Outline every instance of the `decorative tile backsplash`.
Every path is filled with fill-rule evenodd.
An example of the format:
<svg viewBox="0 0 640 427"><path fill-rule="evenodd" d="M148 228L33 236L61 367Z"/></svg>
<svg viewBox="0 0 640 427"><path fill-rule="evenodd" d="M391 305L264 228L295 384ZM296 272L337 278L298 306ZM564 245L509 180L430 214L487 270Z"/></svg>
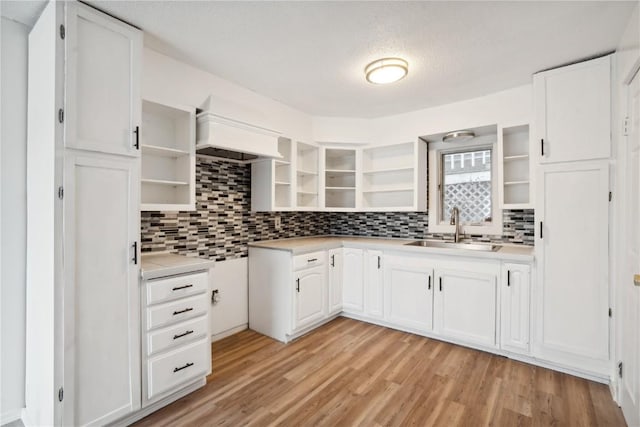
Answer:
<svg viewBox="0 0 640 427"><path fill-rule="evenodd" d="M408 212L376 213L371 212L353 213L309 212L250 212L251 166L227 161L198 157L196 161L196 211L182 212L143 212L141 220L142 252L165 251L195 255L219 261L247 256L247 243L261 240L330 234L412 238L451 238L451 235L432 234L427 232L428 217L426 213ZM513 210L504 212L504 231L502 236L471 236L472 240L533 244L534 223L533 210ZM281 229L275 229L275 219L278 215L281 219Z"/></svg>

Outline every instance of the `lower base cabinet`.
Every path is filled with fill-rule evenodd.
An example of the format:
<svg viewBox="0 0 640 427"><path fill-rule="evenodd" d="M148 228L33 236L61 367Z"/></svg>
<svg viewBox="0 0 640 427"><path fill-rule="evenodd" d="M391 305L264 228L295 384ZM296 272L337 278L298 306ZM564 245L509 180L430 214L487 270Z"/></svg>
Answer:
<svg viewBox="0 0 640 427"><path fill-rule="evenodd" d="M337 249L328 250L328 273L327 277L328 287L328 307L329 315L339 314L342 310L343 306L343 251L342 247Z"/></svg>
<svg viewBox="0 0 640 427"><path fill-rule="evenodd" d="M317 267L306 269L296 272L293 290L294 313L292 331L296 332L324 318L326 314L325 311L325 298L326 290L324 264Z"/></svg>
<svg viewBox="0 0 640 427"><path fill-rule="evenodd" d="M394 255L389 255L385 257L384 276L384 283L385 295L384 299L385 315L385 320L390 323L420 331L431 331L433 327L433 265L422 257L413 257Z"/></svg>
<svg viewBox="0 0 640 427"><path fill-rule="evenodd" d="M364 281L365 305L364 303L365 315L369 317L382 319L384 316L384 289L383 285L384 281L383 268L383 252L374 250L365 250Z"/></svg>
<svg viewBox="0 0 640 427"><path fill-rule="evenodd" d="M465 265L458 268L444 269L435 269L435 274L437 290L434 299L434 308L435 332L443 336L470 343L491 347L497 347L497 272L475 271Z"/></svg>
<svg viewBox="0 0 640 427"><path fill-rule="evenodd" d="M361 249L349 248L345 248L343 254L343 281L342 285L343 293L343 311L348 313L361 314L364 312L365 297L364 294L364 251Z"/></svg>
<svg viewBox="0 0 640 427"><path fill-rule="evenodd" d="M525 264L514 264L510 263L502 265L501 278L501 347L503 350L525 354L529 352L530 329L530 323L529 319L530 311L530 291L531 269L529 265Z"/></svg>

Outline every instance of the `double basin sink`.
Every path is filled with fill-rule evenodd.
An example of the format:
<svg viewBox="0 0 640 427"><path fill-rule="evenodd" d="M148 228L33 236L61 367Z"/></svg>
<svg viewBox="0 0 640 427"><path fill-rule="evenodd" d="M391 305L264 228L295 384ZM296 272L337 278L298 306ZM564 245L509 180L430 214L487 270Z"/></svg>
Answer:
<svg viewBox="0 0 640 427"><path fill-rule="evenodd" d="M463 243L459 242L437 241L428 241L423 240L407 243L404 245L411 246L435 248L459 249L477 251L494 252L500 249L500 245L487 244L481 243Z"/></svg>

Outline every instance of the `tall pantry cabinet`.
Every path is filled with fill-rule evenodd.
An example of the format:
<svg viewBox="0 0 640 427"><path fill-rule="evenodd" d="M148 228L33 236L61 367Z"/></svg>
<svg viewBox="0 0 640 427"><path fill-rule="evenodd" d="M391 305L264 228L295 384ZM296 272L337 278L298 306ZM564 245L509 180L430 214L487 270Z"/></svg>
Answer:
<svg viewBox="0 0 640 427"><path fill-rule="evenodd" d="M536 74L533 81L535 114L535 144L538 144L536 192L536 245L537 275L534 339L534 356L606 378L611 372L609 349L609 255L608 251L609 221L609 180L611 93L611 55Z"/></svg>
<svg viewBox="0 0 640 427"><path fill-rule="evenodd" d="M54 2L48 4L29 36L28 164L27 273L27 355L25 424L30 425L67 425L108 424L140 408L140 366L139 241L140 218L139 171L140 79L142 32L79 2Z"/></svg>

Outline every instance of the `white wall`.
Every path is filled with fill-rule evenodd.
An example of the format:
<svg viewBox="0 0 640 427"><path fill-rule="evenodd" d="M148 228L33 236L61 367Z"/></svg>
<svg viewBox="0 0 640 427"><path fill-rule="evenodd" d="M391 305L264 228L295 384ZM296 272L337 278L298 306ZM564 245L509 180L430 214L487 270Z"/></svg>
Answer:
<svg viewBox="0 0 640 427"><path fill-rule="evenodd" d="M314 138L318 141L353 142L366 142L376 144L405 142L415 140L417 136L422 136L460 129L495 124L509 125L527 123L531 121L533 104L531 84L476 98L402 114L374 119L352 119L325 117L316 117L312 118Z"/></svg>
<svg viewBox="0 0 640 427"><path fill-rule="evenodd" d="M142 96L162 102L179 104L200 107L209 95L213 95L218 99L225 100L229 102L215 111L225 115L225 109L231 118L237 118L234 112L248 108L255 113L250 117L243 117L239 118L260 126L280 132L285 135L300 140L311 140L311 117L290 107L223 79L145 47L144 52L142 87Z"/></svg>
<svg viewBox="0 0 640 427"><path fill-rule="evenodd" d="M2 17L1 26L1 183L2 212L1 217L1 251L2 255L1 282L1 337L0 346L1 360L0 369L1 385L0 394L1 424L18 418L25 402L24 392L25 378L25 288L26 224L26 157L27 65L28 27Z"/></svg>

